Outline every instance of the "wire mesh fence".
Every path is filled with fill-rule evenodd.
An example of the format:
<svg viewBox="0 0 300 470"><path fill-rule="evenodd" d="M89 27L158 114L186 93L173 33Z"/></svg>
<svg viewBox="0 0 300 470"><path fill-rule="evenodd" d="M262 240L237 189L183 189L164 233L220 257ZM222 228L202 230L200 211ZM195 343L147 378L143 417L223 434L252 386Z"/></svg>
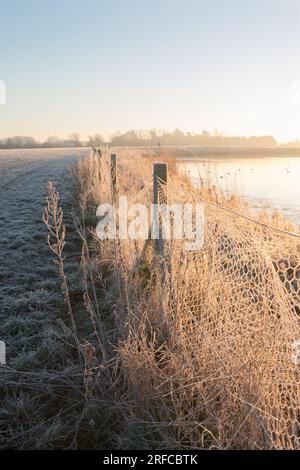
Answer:
<svg viewBox="0 0 300 470"><path fill-rule="evenodd" d="M226 208L201 200L204 207L204 244L199 251L186 252L183 241L169 244L168 261L172 278L181 280L179 285L171 283L171 289L176 298L169 312L171 316L179 313L182 334L192 337L199 375L204 379L198 387L208 410L217 415L224 433L230 436L224 447L230 447L238 434L244 446L253 441L257 447L281 449L298 449L300 445L300 364L296 352L299 340L300 284L300 239L299 235L275 228ZM170 184L161 184L161 191L169 204L196 204L201 199L196 195Z"/></svg>
<svg viewBox="0 0 300 470"><path fill-rule="evenodd" d="M162 224L166 215L164 205L202 204L204 213L203 242L198 250L186 250L186 237L164 239L164 251L158 255L150 236L147 240L119 239L113 244L107 244L113 252L119 276L120 314L124 339L119 346L119 353L129 390L127 395L136 402L135 412L140 413L142 422L160 420L159 431L169 443L180 442L183 447L205 446L222 448L281 449L300 449L300 336L299 325L300 303L300 235L257 221L249 216L200 197L197 189L189 190L177 179L170 178L167 184L159 179L160 220ZM118 162L117 178L117 196L127 194L130 204L141 204L150 208L153 197L148 163L137 176L126 162ZM174 230L176 222L171 213L170 230Z"/></svg>

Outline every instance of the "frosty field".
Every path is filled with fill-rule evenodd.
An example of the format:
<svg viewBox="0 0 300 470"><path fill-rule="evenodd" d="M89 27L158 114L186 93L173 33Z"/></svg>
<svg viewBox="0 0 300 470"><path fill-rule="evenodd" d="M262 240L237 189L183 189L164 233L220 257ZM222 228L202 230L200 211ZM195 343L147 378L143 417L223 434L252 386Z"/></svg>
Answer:
<svg viewBox="0 0 300 470"><path fill-rule="evenodd" d="M40 150L0 151L0 192L1 196L0 219L1 224L0 277L1 284L0 295L1 309L0 338L7 342L9 363L21 361L28 354L35 355L36 351L32 351L27 347L14 348L14 339L21 326L26 324L26 312L31 311L38 306L45 309L51 297L51 283L48 276L54 269L52 261L48 266L49 251L45 242L46 234L42 221L42 215L44 202L43 197L46 192L48 180L53 180L61 191L61 195L66 204L69 196L70 184L67 169L68 165L78 157L86 154L86 150L72 150Z"/></svg>
<svg viewBox="0 0 300 470"><path fill-rule="evenodd" d="M42 219L48 180L54 181L60 191L63 205L68 206L71 196L71 178L68 174L68 165L88 152L84 149L42 150L16 150L0 151L0 193L1 197L0 218L0 339L6 342L7 358L7 369L2 371L0 379L0 395L2 403L0 415L0 446L15 446L15 438L21 446L16 434L40 422L39 413L41 409L38 399L45 400L46 395L40 395L39 399L34 395L32 382L23 387L13 373L13 369L26 371L32 376L38 371L57 368L57 356L64 353L57 338L57 319L55 314L61 307L61 297L57 288L56 268L50 256L46 241L46 232ZM21 415L27 415L27 424L20 426ZM68 219L68 211L66 211L66 223Z"/></svg>

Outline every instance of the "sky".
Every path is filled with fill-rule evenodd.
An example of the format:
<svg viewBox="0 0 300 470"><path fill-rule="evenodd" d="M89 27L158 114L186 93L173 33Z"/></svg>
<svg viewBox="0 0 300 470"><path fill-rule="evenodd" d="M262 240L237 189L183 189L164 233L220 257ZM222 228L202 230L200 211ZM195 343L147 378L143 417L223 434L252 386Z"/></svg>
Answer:
<svg viewBox="0 0 300 470"><path fill-rule="evenodd" d="M0 104L0 138L16 135L31 135L41 140L50 135L64 137L78 131L83 138L98 132L106 137L115 132L134 128L171 130L177 128L187 131L198 132L217 129L224 134L239 135L273 135L280 143L300 138L300 0L42 0L0 0L0 80L6 85L6 104Z"/></svg>

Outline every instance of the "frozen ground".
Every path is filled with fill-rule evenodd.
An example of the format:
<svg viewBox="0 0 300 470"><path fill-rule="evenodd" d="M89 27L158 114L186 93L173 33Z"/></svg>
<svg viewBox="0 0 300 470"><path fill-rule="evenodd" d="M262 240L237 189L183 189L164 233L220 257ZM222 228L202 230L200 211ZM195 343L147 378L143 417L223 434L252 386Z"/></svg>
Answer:
<svg viewBox="0 0 300 470"><path fill-rule="evenodd" d="M61 299L55 267L49 253L46 241L46 231L41 219L49 180L53 181L60 193L66 218L67 232L72 230L70 213L72 180L68 174L68 166L78 158L87 154L89 149L65 149L61 150L45 149L39 150L0 151L0 281L0 339L6 342L8 367L13 370L31 373L38 370L59 369L61 362L59 358L64 354L64 343L58 341L56 324L59 319L58 313L61 306ZM8 446L10 441L14 447L22 447L23 438L18 442L18 433L36 424L42 419L36 410L40 397L35 397L21 387L11 386L10 382L5 383L5 375L0 369L0 399L2 403L0 414L0 446ZM24 413L25 420L20 427L20 413ZM24 445L36 447L35 440Z"/></svg>

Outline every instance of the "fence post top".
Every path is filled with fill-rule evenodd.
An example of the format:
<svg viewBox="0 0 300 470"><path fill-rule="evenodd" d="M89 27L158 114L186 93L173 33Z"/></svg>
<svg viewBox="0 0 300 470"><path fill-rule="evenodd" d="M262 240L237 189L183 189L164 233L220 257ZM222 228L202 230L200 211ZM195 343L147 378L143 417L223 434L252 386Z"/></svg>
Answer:
<svg viewBox="0 0 300 470"><path fill-rule="evenodd" d="M153 165L153 167L168 167L168 163L164 162L154 162Z"/></svg>
<svg viewBox="0 0 300 470"><path fill-rule="evenodd" d="M168 174L168 165L167 163L157 162L153 164L153 172L154 180L160 179L162 181L166 183L167 182Z"/></svg>

